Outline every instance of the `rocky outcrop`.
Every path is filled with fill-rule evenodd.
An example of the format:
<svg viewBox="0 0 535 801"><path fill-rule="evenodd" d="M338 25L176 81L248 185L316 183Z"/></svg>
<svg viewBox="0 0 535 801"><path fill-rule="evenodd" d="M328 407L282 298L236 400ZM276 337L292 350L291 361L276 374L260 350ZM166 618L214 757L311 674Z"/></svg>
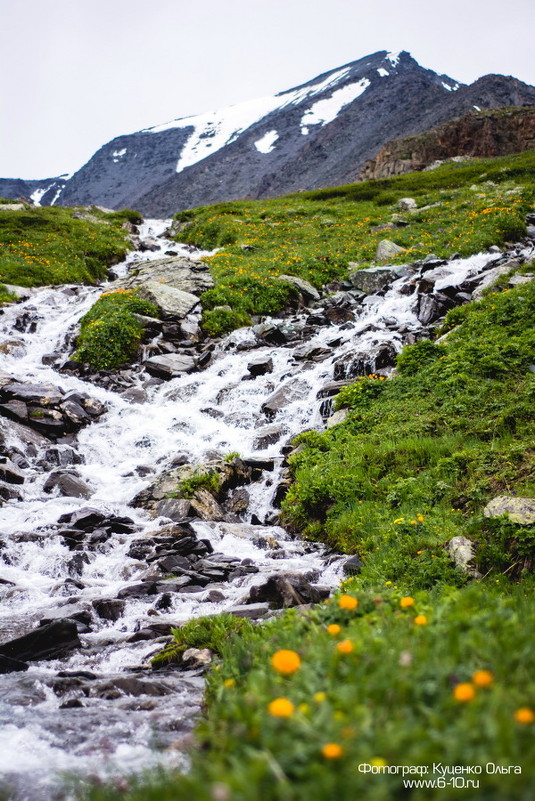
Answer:
<svg viewBox="0 0 535 801"><path fill-rule="evenodd" d="M213 280L210 274L208 264L197 259L191 259L182 257L171 257L140 263L129 274L128 278L112 283L110 289L117 288L140 289L148 283L158 283L191 295L199 295L213 287Z"/></svg>
<svg viewBox="0 0 535 801"><path fill-rule="evenodd" d="M462 160L473 157L488 157L503 156L535 148L535 107L521 108L504 108L487 111L473 110L461 117L447 122L418 135L391 141L381 148L373 159L368 160L359 174L359 180L382 179L409 172L422 170L446 160Z"/></svg>
<svg viewBox="0 0 535 801"><path fill-rule="evenodd" d="M0 374L0 415L37 431L52 439L62 436L67 433L76 431L100 417L106 410L105 406L85 393L71 392L65 393L57 387L51 385L33 384L18 381L5 374Z"/></svg>
<svg viewBox="0 0 535 801"><path fill-rule="evenodd" d="M253 467L249 466L239 458L229 460L219 459L197 465L185 464L171 469L163 473L148 487L140 492L133 500L133 505L147 509L154 516L166 516L176 520L181 520L188 516L208 521L217 521L238 522L240 505L233 504L233 491L253 481L257 476ZM246 511L247 503L242 511Z"/></svg>

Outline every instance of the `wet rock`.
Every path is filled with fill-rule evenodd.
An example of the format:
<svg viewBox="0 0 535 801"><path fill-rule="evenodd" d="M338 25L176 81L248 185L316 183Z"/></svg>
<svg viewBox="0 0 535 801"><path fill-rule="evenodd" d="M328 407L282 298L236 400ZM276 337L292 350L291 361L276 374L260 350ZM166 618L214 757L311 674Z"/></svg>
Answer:
<svg viewBox="0 0 535 801"><path fill-rule="evenodd" d="M10 657L0 654L0 674L3 674L13 672L20 672L25 671L29 669L29 665L25 662L20 660L10 658Z"/></svg>
<svg viewBox="0 0 535 801"><path fill-rule="evenodd" d="M278 442L285 433L287 431L282 425L274 424L272 425L266 426L258 431L253 441L253 447L258 450L266 449L270 445Z"/></svg>
<svg viewBox="0 0 535 801"><path fill-rule="evenodd" d="M473 300L479 300L483 296L484 290L493 285L501 276L506 275L516 269L520 269L520 263L516 260L510 260L500 265L494 267L484 274L483 278L477 281L477 285L472 294Z"/></svg>
<svg viewBox="0 0 535 801"><path fill-rule="evenodd" d="M277 412L296 400L304 398L308 394L309 390L308 384L303 381L294 380L285 383L277 390L262 404L261 409L268 418L273 418Z"/></svg>
<svg viewBox="0 0 535 801"><path fill-rule="evenodd" d="M192 372L197 366L196 361L193 357L182 354L175 353L151 357L143 362L143 365L150 374L159 377L166 379L170 379L179 375Z"/></svg>
<svg viewBox="0 0 535 801"><path fill-rule="evenodd" d="M247 512L250 499L249 494L246 489L242 487L233 491L229 498L224 505L225 510L232 515L238 518Z"/></svg>
<svg viewBox="0 0 535 801"><path fill-rule="evenodd" d="M315 344L315 345L306 344L293 350L293 358L297 360L312 361L317 362L322 361L332 355L332 349L330 348Z"/></svg>
<svg viewBox="0 0 535 801"><path fill-rule="evenodd" d="M253 587L249 594L248 603L266 602L277 608L290 607L310 603L318 603L328 596L328 589L314 587L303 575L290 573L281 573L270 576L264 584Z"/></svg>
<svg viewBox="0 0 535 801"><path fill-rule="evenodd" d="M224 593L219 590L210 590L207 594L204 599L207 602L214 603L218 603L224 601L225 597Z"/></svg>
<svg viewBox="0 0 535 801"><path fill-rule="evenodd" d="M15 382L2 386L2 394L9 398L13 398L26 403L33 403L42 406L57 406L63 399L63 394L55 387L51 385L38 385Z"/></svg>
<svg viewBox="0 0 535 801"><path fill-rule="evenodd" d="M92 621L91 614L88 608L77 604L66 604L55 609L49 609L44 616L40 619L39 624L41 627L59 620L73 620L78 623L82 624L86 627L90 626Z"/></svg>
<svg viewBox="0 0 535 801"><path fill-rule="evenodd" d="M367 351L347 354L335 362L333 376L335 380L348 379L369 375L387 367L393 367L396 362L396 352L392 345L386 343L376 348L373 348Z"/></svg>
<svg viewBox="0 0 535 801"><path fill-rule="evenodd" d="M354 555L345 560L342 567L343 571L346 575L355 575L361 572L362 566L362 561L358 555Z"/></svg>
<svg viewBox="0 0 535 801"><path fill-rule="evenodd" d="M49 385L41 385L12 381L7 383L3 380L0 389L0 415L33 428L49 437L58 437L66 433L75 431L103 414L107 410L101 403L84 394L76 393L65 394L57 388Z"/></svg>
<svg viewBox="0 0 535 801"><path fill-rule="evenodd" d="M227 610L229 614L239 617L254 619L266 617L269 614L270 610L269 604L265 603L252 603L245 605L237 605Z"/></svg>
<svg viewBox="0 0 535 801"><path fill-rule="evenodd" d="M59 470L51 473L48 477L43 487L44 492L50 493L57 489L60 495L71 497L89 498L92 494L91 488L77 475L67 471Z"/></svg>
<svg viewBox="0 0 535 801"><path fill-rule="evenodd" d="M126 586L119 591L117 595L120 600L132 598L143 598L147 596L156 594L156 583L153 581L146 581Z"/></svg>
<svg viewBox="0 0 535 801"><path fill-rule="evenodd" d="M531 525L535 524L535 498L506 496L497 496L488 503L483 512L485 517L492 518L507 515L511 521L520 525Z"/></svg>
<svg viewBox="0 0 535 801"><path fill-rule="evenodd" d="M254 326L253 331L260 340L266 343L274 345L281 345L297 340L305 323L296 320L290 321L269 319L264 322Z"/></svg>
<svg viewBox="0 0 535 801"><path fill-rule="evenodd" d="M316 395L317 399L327 398L331 398L338 394L338 393L343 387L347 386L352 382L348 381L340 380L342 381L330 381L323 385Z"/></svg>
<svg viewBox="0 0 535 801"><path fill-rule="evenodd" d="M271 472L275 469L275 460L272 458L249 457L242 460L246 465L251 468L253 472L252 477L253 480L259 479L263 470Z"/></svg>
<svg viewBox="0 0 535 801"><path fill-rule="evenodd" d="M24 483L25 479L24 475L13 462L5 457L0 457L0 480L1 480L9 484L14 484L19 485Z"/></svg>
<svg viewBox="0 0 535 801"><path fill-rule="evenodd" d="M249 373L253 376L257 376L272 372L273 370L273 361L271 357L267 356L259 356L247 364L247 369Z"/></svg>
<svg viewBox="0 0 535 801"><path fill-rule="evenodd" d="M189 516L191 511L191 504L189 499L167 499L156 502L155 511L158 516L165 517L173 521L178 522Z"/></svg>
<svg viewBox="0 0 535 801"><path fill-rule="evenodd" d="M481 574L474 568L473 561L475 557L474 542L463 536L456 536L447 543L446 549L454 563L462 572L466 573L475 578L481 578Z"/></svg>
<svg viewBox="0 0 535 801"><path fill-rule="evenodd" d="M21 661L38 661L59 658L69 651L81 646L75 621L60 619L38 628L30 633L0 645L0 655Z"/></svg>
<svg viewBox="0 0 535 801"><path fill-rule="evenodd" d="M405 266L397 267L382 267L370 268L353 272L348 276L354 288L368 295L373 294L387 286L405 274L407 267Z"/></svg>
<svg viewBox="0 0 535 801"><path fill-rule="evenodd" d="M14 485L10 484L0 481L0 500L8 501L11 500L22 500L22 494L16 489Z"/></svg>
<svg viewBox="0 0 535 801"><path fill-rule="evenodd" d="M156 696L164 696L172 694L175 689L164 682L152 679L139 678L135 676L118 676L109 681L103 682L93 687L91 695L95 697L110 699L112 700L126 695L138 697L143 695Z"/></svg>
<svg viewBox="0 0 535 801"><path fill-rule="evenodd" d="M117 599L97 599L92 602L93 607L97 615L101 618L106 620L115 621L119 619L123 615L125 606L125 601Z"/></svg>
<svg viewBox="0 0 535 801"><path fill-rule="evenodd" d="M417 310L416 312L418 320L425 326L437 320L445 313L440 303L431 295L421 294L418 298Z"/></svg>
<svg viewBox="0 0 535 801"><path fill-rule="evenodd" d="M84 507L71 513L67 513L61 516L58 520L58 524L64 524L76 529L85 530L91 530L104 521L106 517L103 513L96 509L88 507Z"/></svg>
<svg viewBox="0 0 535 801"><path fill-rule="evenodd" d="M195 491L190 503L191 511L194 515L202 520L207 520L222 521L225 517L225 512L213 496L208 490L202 488Z"/></svg>
<svg viewBox="0 0 535 801"><path fill-rule="evenodd" d="M157 603L161 606L162 602L162 599L165 595L170 601L172 593L180 592L185 587L192 584L192 576L188 575L182 575L176 578L168 579L156 583L156 591L163 594ZM175 570L182 569L175 565Z"/></svg>

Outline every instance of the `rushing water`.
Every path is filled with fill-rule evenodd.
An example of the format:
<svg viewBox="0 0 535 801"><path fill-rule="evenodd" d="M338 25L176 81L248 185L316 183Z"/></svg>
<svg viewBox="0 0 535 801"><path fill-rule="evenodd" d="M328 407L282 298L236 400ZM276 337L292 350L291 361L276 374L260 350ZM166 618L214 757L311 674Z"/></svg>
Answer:
<svg viewBox="0 0 535 801"><path fill-rule="evenodd" d="M45 494L42 489L48 473L39 466L44 445L28 457L23 501L10 501L1 508L0 595L0 642L30 631L51 610L75 597L77 604L116 597L119 590L145 574L148 566L126 554L134 538L143 538L164 523L127 504L181 453L192 463L234 451L246 456L274 457L279 465L281 444L303 429L323 426L316 392L333 376L333 363L345 355L373 349L385 342L400 350L404 333L421 329L415 313L415 296L404 291L411 276L397 280L386 294L361 308L353 321L321 328L308 343L327 349L328 356L318 363L295 358L295 346L258 348L253 332L245 328L223 339L207 369L147 388L147 402L134 404L114 393L42 364L44 354L65 349L65 338L103 290L94 288L45 288L34 292L30 299L7 310L0 319L1 334L21 342L10 354L0 355L0 369L22 381L52 384L64 390L88 392L108 407L106 415L79 432L73 445L79 457L78 471L93 493L89 500ZM326 554L323 548L294 540L277 526L236 527L226 524L196 522L198 536L209 539L218 553L251 559L260 571L218 586L225 599L215 603L206 599L212 585L197 593L176 593L166 611L156 611L153 598L127 599L124 614L115 622L94 617L90 630L81 635L83 647L63 659L33 664L27 672L0 675L0 776L16 801L46 801L70 797L61 780L62 774L113 776L159 764L185 766L184 741L199 711L203 687L202 678L194 672L153 674L142 668L162 644L153 640L129 642L133 634L149 622L178 623L196 616L221 612L244 600L250 587L275 572L316 573L320 584L333 586L340 579L340 560ZM117 534L89 553L76 585L72 585L70 569L72 554L54 528L61 515L84 506L133 519L140 529L135 534ZM261 408L267 397L284 384L291 399L275 416L284 433L280 441L261 449L255 446L256 438L269 423ZM269 520L278 470L250 487L249 519ZM469 259L453 261L443 268L442 284L457 283L482 271L495 256L480 254ZM270 353L274 371L245 381L251 358ZM12 330L22 311L30 310L36 326L31 334ZM123 275L136 261L162 257L162 253L135 253L117 271ZM141 230L142 237L162 235L165 221L148 221ZM27 453L26 446L8 424L4 426L8 443ZM278 547L267 551L252 534L260 532L278 542ZM134 695L124 686L125 677L137 683ZM162 250L177 249L176 243L162 240ZM140 372L136 379L141 387L148 377Z"/></svg>

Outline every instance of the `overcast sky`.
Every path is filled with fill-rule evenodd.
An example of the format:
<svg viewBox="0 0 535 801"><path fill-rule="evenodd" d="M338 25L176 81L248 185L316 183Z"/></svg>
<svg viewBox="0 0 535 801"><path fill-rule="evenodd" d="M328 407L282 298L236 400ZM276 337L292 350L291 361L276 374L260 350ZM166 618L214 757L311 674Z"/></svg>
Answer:
<svg viewBox="0 0 535 801"><path fill-rule="evenodd" d="M511 75L535 85L535 60L533 56L534 0L450 0L441 4L428 0L0 0L3 64L0 86L0 177L44 178L74 171L83 165L100 146L114 137L174 119L288 89L323 72L379 50L408 50L421 65L466 83L491 72Z"/></svg>

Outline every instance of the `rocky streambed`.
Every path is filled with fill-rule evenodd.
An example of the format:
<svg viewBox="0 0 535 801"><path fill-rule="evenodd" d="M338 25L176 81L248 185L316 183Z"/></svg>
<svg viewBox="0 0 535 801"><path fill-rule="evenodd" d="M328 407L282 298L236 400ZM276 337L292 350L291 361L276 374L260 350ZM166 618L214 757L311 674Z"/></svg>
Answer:
<svg viewBox="0 0 535 801"><path fill-rule="evenodd" d="M289 485L284 465L292 436L303 430L337 423L344 411L333 414L333 397L348 380L371 372L390 373L400 347L425 336L447 310L478 296L483 286L522 263L532 251L530 243L446 262L431 256L421 263L353 272L347 281L327 287L323 297L302 281L294 309L278 319L266 319L219 340L206 339L199 326L199 296L211 280L200 255L165 239L165 221L149 221L140 228L137 251L114 270L112 286L135 286L160 307L161 319L144 318L145 336L138 364L114 373L93 370L71 359L78 322L103 288L63 287L35 289L27 300L6 309L0 319L0 499L0 791L19 801L70 798L69 776L107 778L157 765L187 767L186 745L201 706L206 655L191 653L185 663L154 672L149 661L167 642L171 628L197 616L227 611L261 621L284 606L321 601L339 581L348 559L292 537L278 525L278 507Z"/></svg>

